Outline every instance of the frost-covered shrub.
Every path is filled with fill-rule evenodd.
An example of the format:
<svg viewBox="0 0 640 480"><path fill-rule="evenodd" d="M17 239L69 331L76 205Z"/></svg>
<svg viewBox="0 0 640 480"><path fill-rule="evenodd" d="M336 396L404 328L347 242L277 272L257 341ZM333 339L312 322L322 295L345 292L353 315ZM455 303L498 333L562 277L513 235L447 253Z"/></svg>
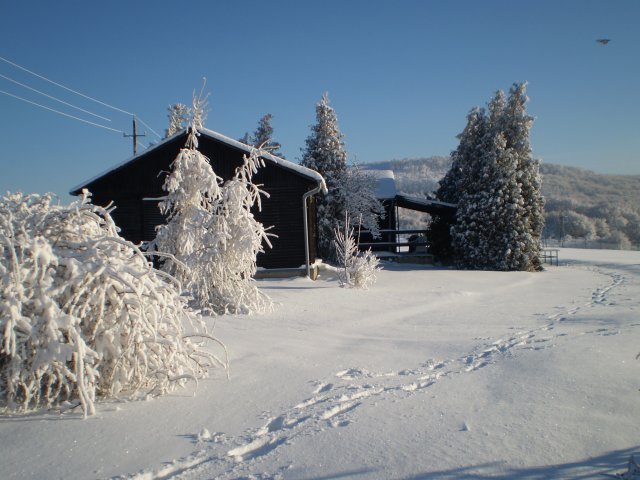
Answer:
<svg viewBox="0 0 640 480"><path fill-rule="evenodd" d="M367 288L376 281L379 268L379 260L373 253L370 248L364 252L359 252L357 243L353 234L353 230L350 226L348 216L346 216L344 231L337 229L334 230L334 243L338 265L338 277L341 287Z"/></svg>
<svg viewBox="0 0 640 480"><path fill-rule="evenodd" d="M204 377L211 366L223 364L213 354L204 350L201 343L208 335L202 319L187 307L187 300L180 295L180 286L168 275L155 270L136 246L120 237L108 210L92 205L86 192L82 199L67 206L52 205L52 196L9 194L0 199L0 404L14 411L71 404L80 405L86 415L93 414L95 399L125 395L131 397L163 394L189 381Z"/></svg>

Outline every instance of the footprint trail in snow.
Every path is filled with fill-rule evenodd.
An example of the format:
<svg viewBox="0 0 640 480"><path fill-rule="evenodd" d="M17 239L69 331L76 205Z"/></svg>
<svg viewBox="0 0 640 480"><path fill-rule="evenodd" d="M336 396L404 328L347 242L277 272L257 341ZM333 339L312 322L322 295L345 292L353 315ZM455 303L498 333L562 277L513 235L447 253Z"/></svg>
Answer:
<svg viewBox="0 0 640 480"><path fill-rule="evenodd" d="M198 441L198 450L188 457L176 460L155 472L142 472L129 478L151 480L186 477L230 479L246 476L250 478L263 478L259 475L250 475L252 463L303 436L317 435L328 429L347 427L354 419L354 412L375 402L406 398L426 391L443 378L470 374L520 350L537 350L552 347L557 339L574 335L613 335L619 332L605 327L576 334L555 333L555 328L585 308L608 305L610 291L624 282L624 277L617 273L609 273L597 270L611 278L611 283L592 292L589 302L548 316L548 323L541 327L509 335L489 343L484 343L472 351L456 359L442 360L430 359L415 367L395 372L372 372L364 368L354 367L335 372L332 377L324 381L313 381L309 395L298 403L273 416L268 416L263 426L236 438L228 438L220 433ZM280 478L279 473L264 478Z"/></svg>

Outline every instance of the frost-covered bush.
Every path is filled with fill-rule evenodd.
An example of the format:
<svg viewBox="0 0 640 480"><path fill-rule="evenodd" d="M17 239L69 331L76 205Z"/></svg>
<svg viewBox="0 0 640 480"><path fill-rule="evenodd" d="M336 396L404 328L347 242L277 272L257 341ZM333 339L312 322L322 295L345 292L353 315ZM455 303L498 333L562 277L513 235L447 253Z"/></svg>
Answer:
<svg viewBox="0 0 640 480"><path fill-rule="evenodd" d="M364 252L359 252L357 243L353 234L353 230L350 226L348 216L346 216L344 230L334 229L334 243L338 265L338 277L341 287L367 288L376 281L379 268L379 260L373 253L370 248Z"/></svg>
<svg viewBox="0 0 640 480"><path fill-rule="evenodd" d="M206 375L210 367L223 364L214 355L202 348L202 341L209 336L201 318L188 308L186 299L180 295L180 286L168 275L155 270L136 246L120 237L108 210L92 205L86 192L81 200L66 206L52 204L52 196L8 194L0 199L0 403L13 411L65 405L80 405L86 415L93 414L95 399L122 396L131 397L162 394Z"/></svg>

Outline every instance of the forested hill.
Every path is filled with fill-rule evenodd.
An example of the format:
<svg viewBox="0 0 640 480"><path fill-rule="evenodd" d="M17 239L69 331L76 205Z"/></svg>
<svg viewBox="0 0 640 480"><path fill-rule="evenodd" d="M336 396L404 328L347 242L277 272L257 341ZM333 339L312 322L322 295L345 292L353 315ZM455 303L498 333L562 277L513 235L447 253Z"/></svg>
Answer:
<svg viewBox="0 0 640 480"><path fill-rule="evenodd" d="M569 199L579 203L590 204L605 202L627 204L640 206L640 175L617 175L599 174L592 171L574 167L543 163L540 170L543 175L543 193L547 199Z"/></svg>
<svg viewBox="0 0 640 480"><path fill-rule="evenodd" d="M381 170L393 170L396 180L396 186L399 193L403 193L411 195L424 196L431 194L437 190L439 181L446 173L449 170L451 163L450 157L438 156L424 158L416 158L386 161L362 165L363 168Z"/></svg>
<svg viewBox="0 0 640 480"><path fill-rule="evenodd" d="M618 248L638 248L640 244L640 175L614 175L600 174L581 168L542 163L541 172L543 177L542 192L546 200L545 213L546 221L545 236L559 239L564 235L571 245L571 238L580 245L613 247ZM450 168L450 157L437 157L402 159L362 165L370 169L394 170L398 192L423 197L434 193L438 186L438 182ZM403 221L416 224L410 218L406 217Z"/></svg>

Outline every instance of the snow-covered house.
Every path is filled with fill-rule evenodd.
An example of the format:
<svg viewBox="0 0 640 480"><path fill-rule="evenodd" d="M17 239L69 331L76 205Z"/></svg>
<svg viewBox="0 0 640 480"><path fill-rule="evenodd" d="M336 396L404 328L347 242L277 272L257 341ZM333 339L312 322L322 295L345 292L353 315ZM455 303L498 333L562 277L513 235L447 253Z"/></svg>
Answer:
<svg viewBox="0 0 640 480"><path fill-rule="evenodd" d="M257 219L267 227L273 227L268 232L278 236L272 238L272 248L266 248L265 253L258 255L257 265L266 269L297 268L314 262L316 257L316 228L314 195L326 192L325 181L319 173L265 152L262 157L266 165L255 174L253 181L269 194L269 198L263 198L261 211L254 212ZM143 152L76 186L69 193L78 196L85 187L93 194L93 202L98 205L107 205L112 200L117 208L112 214L124 237L136 243L153 240L156 234L156 226L166 222L157 205L165 193L162 188L167 173L171 171L171 164L187 140L187 130L182 130ZM248 146L211 130L201 128L198 150L209 158L214 172L224 180L230 179L246 154L251 150Z"/></svg>

